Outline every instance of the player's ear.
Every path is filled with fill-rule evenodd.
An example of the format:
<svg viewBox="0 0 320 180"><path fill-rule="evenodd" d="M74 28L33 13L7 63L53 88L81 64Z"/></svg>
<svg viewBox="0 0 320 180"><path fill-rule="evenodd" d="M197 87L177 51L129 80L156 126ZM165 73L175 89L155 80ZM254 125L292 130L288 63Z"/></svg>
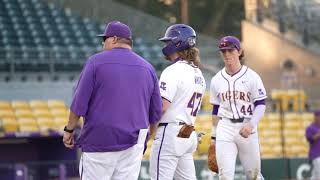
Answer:
<svg viewBox="0 0 320 180"><path fill-rule="evenodd" d="M238 52L240 57L241 54L242 56L243 51L242 47Z"/></svg>
<svg viewBox="0 0 320 180"><path fill-rule="evenodd" d="M116 44L118 40L118 37L114 36L113 38L112 36L112 44Z"/></svg>

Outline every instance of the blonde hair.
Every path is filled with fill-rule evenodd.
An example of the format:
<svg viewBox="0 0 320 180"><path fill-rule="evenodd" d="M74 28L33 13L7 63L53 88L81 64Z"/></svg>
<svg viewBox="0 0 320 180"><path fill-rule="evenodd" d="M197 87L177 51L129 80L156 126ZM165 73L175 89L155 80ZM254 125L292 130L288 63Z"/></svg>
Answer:
<svg viewBox="0 0 320 180"><path fill-rule="evenodd" d="M191 63L198 67L200 66L200 52L198 48L194 47L192 48L191 48L181 51L177 52L177 53L182 59L188 61L191 65Z"/></svg>

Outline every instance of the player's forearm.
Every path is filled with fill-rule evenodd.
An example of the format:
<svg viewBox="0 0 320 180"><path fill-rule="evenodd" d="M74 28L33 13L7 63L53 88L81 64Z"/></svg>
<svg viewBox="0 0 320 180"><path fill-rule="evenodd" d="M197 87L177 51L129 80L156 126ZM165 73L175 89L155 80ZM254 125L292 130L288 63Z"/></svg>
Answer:
<svg viewBox="0 0 320 180"><path fill-rule="evenodd" d="M256 106L252 116L250 122L254 127L258 125L259 121L261 120L264 115L266 108L266 106L262 104L257 106Z"/></svg>
<svg viewBox="0 0 320 180"><path fill-rule="evenodd" d="M69 120L67 126L68 129L75 129L75 127L76 127L79 120L80 116L77 115L71 111L70 110Z"/></svg>
<svg viewBox="0 0 320 180"><path fill-rule="evenodd" d="M214 127L216 127L219 120L219 117L216 115L212 115L212 123Z"/></svg>
<svg viewBox="0 0 320 180"><path fill-rule="evenodd" d="M212 138L215 138L216 136L216 130L217 124L219 120L219 117L217 116L219 107L220 106L215 104L213 105L212 116L212 126L213 124L212 129L212 135L211 133Z"/></svg>
<svg viewBox="0 0 320 180"><path fill-rule="evenodd" d="M216 115L212 115L212 130L211 137L214 138L216 137L216 129L219 119L220 118Z"/></svg>
<svg viewBox="0 0 320 180"><path fill-rule="evenodd" d="M154 137L155 135L158 124L159 123L153 123L155 124L150 124L149 130L150 132L150 137Z"/></svg>

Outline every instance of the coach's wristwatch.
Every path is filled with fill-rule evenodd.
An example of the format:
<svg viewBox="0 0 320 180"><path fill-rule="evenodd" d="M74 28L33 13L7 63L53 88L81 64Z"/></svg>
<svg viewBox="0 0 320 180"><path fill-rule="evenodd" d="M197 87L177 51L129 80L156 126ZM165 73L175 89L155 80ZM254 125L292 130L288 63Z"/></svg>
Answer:
<svg viewBox="0 0 320 180"><path fill-rule="evenodd" d="M71 130L66 127L68 126L65 126L64 129L64 131L69 133L73 133L74 129L71 129Z"/></svg>

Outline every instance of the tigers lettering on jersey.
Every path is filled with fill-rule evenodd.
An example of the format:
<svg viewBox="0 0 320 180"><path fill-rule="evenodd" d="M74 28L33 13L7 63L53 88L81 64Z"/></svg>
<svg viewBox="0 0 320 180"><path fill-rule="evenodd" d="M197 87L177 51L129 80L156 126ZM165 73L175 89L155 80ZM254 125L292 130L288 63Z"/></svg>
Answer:
<svg viewBox="0 0 320 180"><path fill-rule="evenodd" d="M247 102L251 102L251 93L249 92L233 91L225 91L227 92L218 93L217 97L220 98L221 101L238 100L241 100Z"/></svg>

